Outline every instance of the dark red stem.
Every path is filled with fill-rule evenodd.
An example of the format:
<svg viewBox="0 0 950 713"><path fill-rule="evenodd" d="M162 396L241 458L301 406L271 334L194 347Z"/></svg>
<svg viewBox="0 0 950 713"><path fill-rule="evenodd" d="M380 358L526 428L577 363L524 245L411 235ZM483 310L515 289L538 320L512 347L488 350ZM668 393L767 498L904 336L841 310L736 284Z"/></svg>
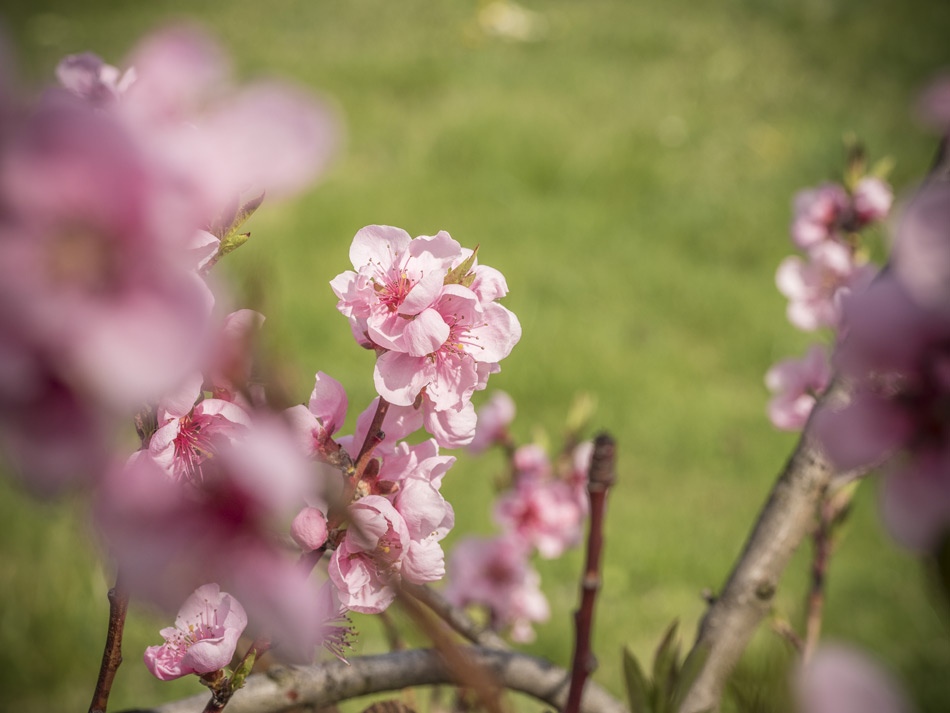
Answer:
<svg viewBox="0 0 950 713"><path fill-rule="evenodd" d="M121 644L128 607L129 596L122 586L120 575L117 573L115 586L107 592L110 605L110 612L107 637L104 649L98 678L94 695L88 713L105 713L107 708L108 700L117 670L122 661Z"/></svg>
<svg viewBox="0 0 950 713"><path fill-rule="evenodd" d="M360 451L356 459L354 481L358 482L361 478L372 456L374 450L384 438L382 430L382 425L390 404L380 396L375 414L368 430Z"/></svg>
<svg viewBox="0 0 950 713"><path fill-rule="evenodd" d="M589 473L588 488L590 503L590 522L587 541L586 563L581 585L581 604L575 615L575 645L572 665L570 689L564 713L578 713L584 686L589 675L596 667L596 660L591 651L591 635L596 596L601 584L600 563L603 546L603 525L606 509L606 499L608 491L615 481L615 469L616 447L614 440L605 432L596 437Z"/></svg>

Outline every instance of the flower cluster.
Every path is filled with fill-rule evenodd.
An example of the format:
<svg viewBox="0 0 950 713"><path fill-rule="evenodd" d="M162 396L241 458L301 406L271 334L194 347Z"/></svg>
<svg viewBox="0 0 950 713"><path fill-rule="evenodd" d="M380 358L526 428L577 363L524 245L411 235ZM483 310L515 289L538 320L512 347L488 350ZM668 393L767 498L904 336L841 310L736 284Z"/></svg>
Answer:
<svg viewBox="0 0 950 713"><path fill-rule="evenodd" d="M842 409L825 409L818 414L818 428L828 455L842 470L870 466L887 461L883 509L884 520L899 541L916 549L935 549L950 530L950 462L946 444L950 435L950 376L950 240L950 187L932 182L919 191L907 206L898 227L889 269L866 291L847 306L848 331L835 356L835 365L852 386L850 400Z"/></svg>
<svg viewBox="0 0 950 713"><path fill-rule="evenodd" d="M469 450L477 453L492 445L499 445L509 453L512 486L499 495L493 512L502 534L493 538L465 538L456 547L450 561L447 599L459 606L478 604L487 607L493 628L510 628L510 636L516 641L530 641L534 636L530 623L547 620L549 613L547 603L539 588L540 578L528 561L535 552L546 559L555 558L580 542L589 505L586 485L592 450L591 442L574 443L573 436L555 465L541 446L534 443L516 447L508 429L515 412L514 402L503 392L496 392L478 412L479 428Z"/></svg>
<svg viewBox="0 0 950 713"><path fill-rule="evenodd" d="M348 318L355 338L363 347L376 349L378 354L374 378L377 392L392 405L421 407L426 430L444 447L458 447L470 443L474 435L476 420L471 398L474 391L486 388L489 375L499 371L499 362L507 356L522 334L517 317L495 301L507 294L507 284L499 271L477 264L476 251L465 250L443 230L436 235L411 238L403 229L387 226L368 226L357 232L349 251L354 270L340 274L330 283L339 299L338 309Z"/></svg>
<svg viewBox="0 0 950 713"><path fill-rule="evenodd" d="M793 203L794 215L790 231L793 243L805 253L805 257L790 256L781 263L776 274L776 283L779 290L788 300L787 317L795 327L808 332L824 329L837 333L843 329L844 306L852 295L866 289L877 273L877 269L867 258L861 246L861 231L885 219L890 211L893 195L887 183L876 175L863 175L863 157L858 153L852 156L848 182L850 190L837 183L827 183L797 193ZM817 396L828 386L830 367L825 349L814 344L804 358L784 360L770 369L766 376L766 384L774 396L769 405L769 417L775 427L785 430L800 430L808 419Z"/></svg>
<svg viewBox="0 0 950 713"><path fill-rule="evenodd" d="M317 103L288 87L264 84L233 92L219 92L226 73L218 51L206 38L190 30L174 29L150 37L133 54L134 69L123 74L89 53L66 58L56 71L63 87L50 89L35 106L21 105L5 82L0 88L0 112L5 120L0 142L0 202L4 206L0 235L0 303L5 305L0 322L0 444L24 483L36 492L51 494L70 484L97 481L112 456L112 434L142 406L182 388L208 350L212 310L216 300L206 280L206 268L236 235L231 235L243 191L267 189L273 195L295 191L307 184L325 163L334 140L331 115Z"/></svg>

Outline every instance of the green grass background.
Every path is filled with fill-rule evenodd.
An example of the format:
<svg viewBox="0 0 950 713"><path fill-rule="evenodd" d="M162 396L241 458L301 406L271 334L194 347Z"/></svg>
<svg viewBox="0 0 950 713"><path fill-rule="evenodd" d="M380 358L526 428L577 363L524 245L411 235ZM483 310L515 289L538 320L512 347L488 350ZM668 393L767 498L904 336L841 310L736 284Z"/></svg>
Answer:
<svg viewBox="0 0 950 713"><path fill-rule="evenodd" d="M843 162L842 134L853 130L875 155L895 157L894 185L905 190L925 171L936 141L914 126L909 108L919 88L949 57L950 4L920 0L746 0L653 2L526 0L545 20L549 31L538 43L513 43L472 34L475 1L363 0L334 1L160 0L133 3L14 0L1 9L25 82L46 83L61 55L90 49L117 65L141 35L169 21L185 19L208 27L233 57L237 77L278 76L321 90L337 104L347 130L339 157L321 184L292 204L266 205L254 219L252 241L221 266L240 284L255 292L281 359L293 366L291 384L304 400L319 369L344 382L356 412L372 397L372 355L356 348L327 282L349 266L347 252L353 234L366 223L394 224L420 235L445 229L507 276L511 291L505 302L521 319L525 335L490 386L510 391L519 407L515 433L524 442L541 426L556 440L574 393L589 390L600 402L594 423L615 433L620 449L619 482L610 502L605 570L594 639L601 663L596 679L620 695L619 649L625 644L646 658L673 617L690 638L704 607L699 591L720 586L795 438L772 430L765 416L764 371L778 359L803 352L810 338L791 329L772 281L777 264L789 251L789 201L795 190L834 176ZM0 708L22 711L84 710L93 689L107 619L106 582L84 519L84 501L41 505L0 484ZM898 672L921 711L946 711L950 649L945 608L930 595L920 563L894 546L878 524L874 481L862 486L854 517L834 561L828 586L827 637L863 646ZM151 680L139 658L164 621L138 608L130 619L124 663L113 694L113 709L152 704L201 690L193 680L164 684ZM554 615L526 650L568 664L580 553L539 563ZM461 454L443 489L456 508L458 533L489 533L493 477L503 466L496 456L475 460ZM777 601L787 616L798 616L809 555L804 547L790 568ZM378 623L361 618L362 651L382 649Z"/></svg>

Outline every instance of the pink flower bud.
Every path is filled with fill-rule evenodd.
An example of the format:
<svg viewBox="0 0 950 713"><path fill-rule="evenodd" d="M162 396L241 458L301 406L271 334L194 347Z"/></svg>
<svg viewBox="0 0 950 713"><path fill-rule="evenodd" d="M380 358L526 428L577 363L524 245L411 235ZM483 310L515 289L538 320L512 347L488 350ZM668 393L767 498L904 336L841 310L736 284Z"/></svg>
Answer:
<svg viewBox="0 0 950 713"><path fill-rule="evenodd" d="M294 519L291 526L291 536L304 552L316 550L323 546L327 538L327 526L325 514L316 507L305 507Z"/></svg>

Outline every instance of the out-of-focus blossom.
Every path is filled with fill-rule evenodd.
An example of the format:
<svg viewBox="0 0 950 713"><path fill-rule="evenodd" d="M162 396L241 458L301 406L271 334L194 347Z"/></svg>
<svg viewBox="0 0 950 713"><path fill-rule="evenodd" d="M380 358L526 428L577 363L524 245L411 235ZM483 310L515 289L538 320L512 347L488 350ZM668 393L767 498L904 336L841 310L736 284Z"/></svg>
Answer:
<svg viewBox="0 0 950 713"><path fill-rule="evenodd" d="M916 549L932 549L950 528L950 420L947 416L950 399L950 313L948 309L950 266L950 228L949 191L929 185L913 200L899 226L891 268L846 306L848 332L835 357L836 367L851 384L849 401L840 407L828 406L816 415L816 430L830 459L843 470L886 463L883 510L886 522L899 542Z"/></svg>
<svg viewBox="0 0 950 713"><path fill-rule="evenodd" d="M893 191L887 182L875 176L865 176L857 182L853 194L853 209L858 226L880 221L888 216L893 202Z"/></svg>
<svg viewBox="0 0 950 713"><path fill-rule="evenodd" d="M548 604L539 587L540 577L528 562L529 550L520 538L510 535L493 538L464 538L457 543L450 557L445 597L456 606L483 605L489 610L492 628L499 630L509 627L512 639L519 642L527 642L534 639L531 623L546 621L550 615Z"/></svg>
<svg viewBox="0 0 950 713"><path fill-rule="evenodd" d="M145 663L151 674L162 680L171 680L190 674L206 674L216 672L229 664L234 654L238 641L248 622L246 614L240 603L228 593L220 591L219 585L214 583L201 586L184 602L176 617L175 626L163 629L159 632L165 640L164 645L147 647L144 655Z"/></svg>
<svg viewBox="0 0 950 713"><path fill-rule="evenodd" d="M796 431L802 428L810 415L817 398L827 387L831 377L831 370L826 349L817 344L812 346L802 359L786 359L776 364L766 373L765 380L767 387L774 395L768 406L769 418L775 427L784 430Z"/></svg>
<svg viewBox="0 0 950 713"><path fill-rule="evenodd" d="M550 477L551 467L546 454L539 446L531 445L519 447L514 459L516 477L513 489L500 496L495 506L495 520L508 532L513 533L538 550L544 558L557 558L568 548L578 543L581 539L586 508L579 498L576 487L567 481Z"/></svg>
<svg viewBox="0 0 950 713"><path fill-rule="evenodd" d="M917 102L916 113L921 122L939 133L945 132L950 124L950 74L945 73L933 79L921 93Z"/></svg>
<svg viewBox="0 0 950 713"><path fill-rule="evenodd" d="M239 403L244 407L262 406L264 400L259 385L253 382L253 368L254 346L265 319L264 315L250 309L241 309L226 316L212 343L211 354L206 371L206 385L212 392L214 397Z"/></svg>
<svg viewBox="0 0 950 713"><path fill-rule="evenodd" d="M897 229L892 255L892 265L903 288L924 310L933 310L950 316L950 186L939 182L933 182L923 187L910 201L904 211Z"/></svg>
<svg viewBox="0 0 950 713"><path fill-rule="evenodd" d="M801 191L794 197L793 206L794 217L791 227L791 235L794 243L802 249L809 250L819 244L832 238L838 229L837 224L842 213L848 210L850 201L845 189L838 184L826 183L818 187Z"/></svg>
<svg viewBox="0 0 950 713"><path fill-rule="evenodd" d="M814 656L798 673L794 686L800 713L911 713L912 709L901 687L890 673L866 655L856 650L840 646L823 646L817 650Z"/></svg>
<svg viewBox="0 0 950 713"><path fill-rule="evenodd" d="M876 270L872 265L856 263L849 249L840 242L827 241L816 245L810 250L808 262L796 256L787 257L780 265L776 275L776 283L779 291L789 299L787 315L793 325L805 331L813 331L823 327L839 328L841 321L841 301L844 295L863 289L874 277Z"/></svg>
<svg viewBox="0 0 950 713"><path fill-rule="evenodd" d="M95 106L110 106L117 102L122 94L135 80L134 68L122 73L119 69L107 64L98 56L89 52L66 56L58 65L56 69L57 78L65 89Z"/></svg>
<svg viewBox="0 0 950 713"><path fill-rule="evenodd" d="M513 399L504 391L495 391L490 398L478 411L478 416L475 434L472 441L468 446L468 450L474 454L480 453L503 439L509 426L514 419L516 411Z"/></svg>

